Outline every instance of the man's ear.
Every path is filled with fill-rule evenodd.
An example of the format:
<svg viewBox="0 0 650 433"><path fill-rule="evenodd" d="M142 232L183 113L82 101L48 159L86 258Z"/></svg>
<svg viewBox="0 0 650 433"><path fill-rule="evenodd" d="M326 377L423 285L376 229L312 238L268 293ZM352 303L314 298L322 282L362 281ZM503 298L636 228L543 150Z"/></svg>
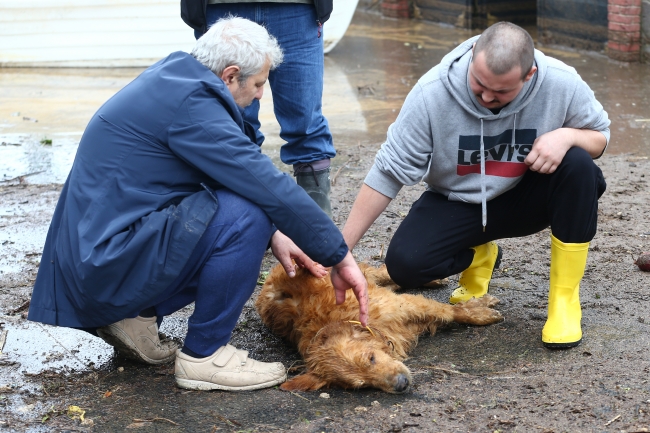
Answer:
<svg viewBox="0 0 650 433"><path fill-rule="evenodd" d="M222 73L220 77L226 84L226 85L230 85L234 83L239 77L241 68L235 65L232 65L225 68Z"/></svg>
<svg viewBox="0 0 650 433"><path fill-rule="evenodd" d="M304 374L297 376L283 383L280 387L282 390L289 391L311 391L320 389L328 385L328 383L312 373L309 372Z"/></svg>
<svg viewBox="0 0 650 433"><path fill-rule="evenodd" d="M537 70L537 68L536 66L532 66L531 69L524 79L524 82L526 82L530 80L533 76Z"/></svg>

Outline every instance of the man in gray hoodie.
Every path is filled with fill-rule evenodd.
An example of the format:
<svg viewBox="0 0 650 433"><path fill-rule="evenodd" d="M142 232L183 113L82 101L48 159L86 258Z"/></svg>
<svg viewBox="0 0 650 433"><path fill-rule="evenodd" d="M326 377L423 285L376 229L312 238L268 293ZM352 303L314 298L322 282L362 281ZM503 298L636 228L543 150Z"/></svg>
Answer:
<svg viewBox="0 0 650 433"><path fill-rule="evenodd" d="M534 234L551 226L551 260L548 316L542 332L542 342L548 348L564 348L577 346L582 340L579 286L586 265L588 246L596 231L598 199L607 187L601 171L592 161L604 152L610 137L608 116L590 89L573 68L534 49L533 40L525 30L511 23L501 22L461 44L419 80L407 97L398 118L389 128L386 142L382 145L357 197L343 231L348 246L351 250L403 186L425 181L429 188L414 204L392 239L385 259L391 278L404 287L418 287L432 280L460 273L459 286L452 294L449 302L454 303L485 295L494 269L499 266L501 250L494 240Z"/></svg>

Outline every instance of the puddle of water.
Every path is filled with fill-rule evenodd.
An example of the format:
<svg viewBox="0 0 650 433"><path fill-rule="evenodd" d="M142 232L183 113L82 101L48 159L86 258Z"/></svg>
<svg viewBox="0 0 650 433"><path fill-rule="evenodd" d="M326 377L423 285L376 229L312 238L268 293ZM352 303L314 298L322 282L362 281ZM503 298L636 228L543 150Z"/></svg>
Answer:
<svg viewBox="0 0 650 433"><path fill-rule="evenodd" d="M78 135L70 135L63 133L56 133L49 136L51 143L45 144L32 135L16 134L0 135L0 142L3 143L0 148L0 155L2 159L0 166L0 180L14 179L20 176L25 176L28 182L34 184L64 183L74 160L79 140Z"/></svg>
<svg viewBox="0 0 650 433"><path fill-rule="evenodd" d="M37 374L47 371L57 371L69 373L111 368L116 364L116 355L113 348L101 339L86 332L69 328L52 326L30 321L20 320L15 316L1 316L0 319L7 334L5 345L1 352L5 362L9 363L15 362L13 369L24 374ZM187 331L187 318L180 315L165 317L160 331L172 338L184 338Z"/></svg>
<svg viewBox="0 0 650 433"><path fill-rule="evenodd" d="M7 356L9 361L15 361L20 363L19 370L24 373L37 374L46 370L72 372L77 372L106 366L114 356L113 348L100 339L85 332L67 328L49 326L34 322L10 320L5 319L4 327L7 331L7 339L2 353Z"/></svg>
<svg viewBox="0 0 650 433"><path fill-rule="evenodd" d="M40 256L48 228L48 224L43 224L43 221L49 221L53 212L58 195L57 191L48 191L42 193L29 196L20 202L5 200L0 201L0 260L0 274L28 272L37 268L40 261Z"/></svg>

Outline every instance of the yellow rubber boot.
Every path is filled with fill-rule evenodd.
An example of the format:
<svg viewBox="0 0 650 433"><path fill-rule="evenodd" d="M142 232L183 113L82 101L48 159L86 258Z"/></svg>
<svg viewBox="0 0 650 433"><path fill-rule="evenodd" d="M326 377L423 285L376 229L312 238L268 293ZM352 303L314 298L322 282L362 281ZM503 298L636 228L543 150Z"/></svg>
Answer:
<svg viewBox="0 0 650 433"><path fill-rule="evenodd" d="M479 298L487 294L489 285L494 269L498 268L501 260L501 250L495 242L488 242L488 243L471 248L475 251L473 260L469 267L461 273L459 281L459 287L453 291L449 301L453 304L466 301L474 297Z"/></svg>
<svg viewBox="0 0 650 433"><path fill-rule="evenodd" d="M550 284L548 303L548 317L542 331L542 342L546 347L557 349L575 347L582 341L581 320L582 316L579 295L579 284L584 274L587 259L589 243L563 243L551 234L551 251Z"/></svg>

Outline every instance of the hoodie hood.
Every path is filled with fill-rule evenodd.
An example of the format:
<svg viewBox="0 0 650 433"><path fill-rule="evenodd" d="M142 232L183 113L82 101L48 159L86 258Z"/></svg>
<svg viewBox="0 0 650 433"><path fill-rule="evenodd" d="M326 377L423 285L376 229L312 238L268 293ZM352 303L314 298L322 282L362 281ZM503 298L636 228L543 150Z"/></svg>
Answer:
<svg viewBox="0 0 650 433"><path fill-rule="evenodd" d="M535 49L534 60L534 65L538 67L536 72L530 80L526 82L516 98L500 110L499 114L494 114L487 108L479 104L469 85L469 67L473 58L472 47L481 35L477 35L461 44L443 58L439 66L440 80L459 105L472 116L478 119L492 120L509 116L519 112L533 101L543 83L547 70L546 55Z"/></svg>

